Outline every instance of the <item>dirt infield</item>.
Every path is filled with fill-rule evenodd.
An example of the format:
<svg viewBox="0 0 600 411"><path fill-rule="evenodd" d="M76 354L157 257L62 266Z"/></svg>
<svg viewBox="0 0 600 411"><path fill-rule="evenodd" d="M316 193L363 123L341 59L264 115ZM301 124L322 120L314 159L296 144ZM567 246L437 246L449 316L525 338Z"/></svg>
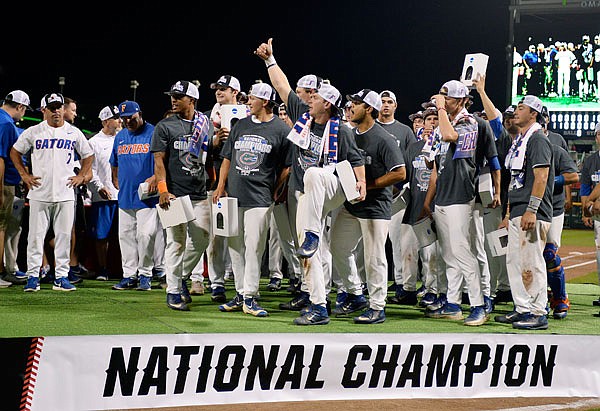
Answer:
<svg viewBox="0 0 600 411"><path fill-rule="evenodd" d="M444 410L477 411L490 410L518 411L576 410L587 411L600 409L600 398L482 398L480 399L402 399L369 401L371 400L286 402L220 405L160 408L164 411L230 411L244 409L255 411L329 411L333 410L356 411L376 410L381 411L437 411Z"/></svg>
<svg viewBox="0 0 600 411"><path fill-rule="evenodd" d="M595 246L561 246L559 253L562 259L562 263L565 270L565 274L567 281L571 279L586 275L591 272L596 271L596 263Z"/></svg>

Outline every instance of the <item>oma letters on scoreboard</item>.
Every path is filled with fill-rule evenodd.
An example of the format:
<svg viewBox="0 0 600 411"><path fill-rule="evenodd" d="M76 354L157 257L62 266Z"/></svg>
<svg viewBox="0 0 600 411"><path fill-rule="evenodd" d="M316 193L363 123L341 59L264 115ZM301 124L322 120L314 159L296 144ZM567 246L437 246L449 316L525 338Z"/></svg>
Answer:
<svg viewBox="0 0 600 411"><path fill-rule="evenodd" d="M219 392L282 390L326 389L329 384L346 389L371 388L471 387L476 379L482 379L491 387L503 386L508 387L551 387L558 345L539 345L532 347L524 344L508 345L471 344L431 345L412 344L407 346L395 345L353 345L345 352L326 352L324 345L305 346L301 345L256 345L248 347L240 345L227 345L218 349L214 346L153 346L145 353L141 347L131 347L127 353L122 347L113 347L106 372L103 397L181 394L185 392L200 394L212 390ZM339 364L339 369L323 368L325 355L331 355L326 364Z"/></svg>

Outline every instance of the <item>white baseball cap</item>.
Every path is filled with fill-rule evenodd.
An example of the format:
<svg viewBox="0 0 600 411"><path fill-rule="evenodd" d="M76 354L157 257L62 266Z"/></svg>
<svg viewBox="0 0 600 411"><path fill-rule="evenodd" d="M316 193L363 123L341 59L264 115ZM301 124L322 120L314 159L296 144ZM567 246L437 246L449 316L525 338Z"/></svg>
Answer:
<svg viewBox="0 0 600 411"><path fill-rule="evenodd" d="M339 109L341 105L342 99L341 92L340 94L339 90L330 84L326 83L322 83L320 87L316 93L325 100L329 102L334 106Z"/></svg>
<svg viewBox="0 0 600 411"><path fill-rule="evenodd" d="M252 85L249 95L259 98L263 100L272 101L274 102L276 98L276 92L269 84L260 82L262 83L256 83Z"/></svg>
<svg viewBox="0 0 600 411"><path fill-rule="evenodd" d="M199 92L197 87L192 83L188 81L178 81L172 85L170 90L164 93L171 96L174 95L183 95L188 96L197 100L198 100L199 96Z"/></svg>
<svg viewBox="0 0 600 411"><path fill-rule="evenodd" d="M300 78L297 82L297 87L305 88L310 89L319 89L323 83L323 79L320 77L313 74L309 74Z"/></svg>
<svg viewBox="0 0 600 411"><path fill-rule="evenodd" d="M119 118L119 111L117 107L115 106L106 106L100 111L99 115L99 119L102 121L114 118Z"/></svg>
<svg viewBox="0 0 600 411"><path fill-rule="evenodd" d="M542 101L537 97L533 95L527 95L523 97L523 98L519 103L527 106L539 113L542 113L544 107Z"/></svg>
<svg viewBox="0 0 600 411"><path fill-rule="evenodd" d="M346 98L352 101L358 101L363 102L374 108L375 110L380 111L382 103L381 98L379 94L369 89L363 89L358 92L352 95L347 95Z"/></svg>
<svg viewBox="0 0 600 411"><path fill-rule="evenodd" d="M229 87L238 91L238 92L241 91L241 88L239 80L235 77L231 75L222 75L216 82L211 84L210 87L212 89L216 89L218 86Z"/></svg>
<svg viewBox="0 0 600 411"><path fill-rule="evenodd" d="M383 98L391 98L397 105L397 99L395 93L389 90L385 90L380 93L380 97Z"/></svg>
<svg viewBox="0 0 600 411"><path fill-rule="evenodd" d="M25 105L29 110L33 110L30 105L30 99L28 95L28 94L21 90L15 90L11 92L4 98L4 101L8 101L13 102L19 104Z"/></svg>
<svg viewBox="0 0 600 411"><path fill-rule="evenodd" d="M600 132L600 122L598 122L597 124L596 122L595 129L595 133L596 133Z"/></svg>
<svg viewBox="0 0 600 411"><path fill-rule="evenodd" d="M467 87L461 82L457 80L450 80L442 85L440 89L440 94L442 94L452 98L464 98L469 97L469 92Z"/></svg>

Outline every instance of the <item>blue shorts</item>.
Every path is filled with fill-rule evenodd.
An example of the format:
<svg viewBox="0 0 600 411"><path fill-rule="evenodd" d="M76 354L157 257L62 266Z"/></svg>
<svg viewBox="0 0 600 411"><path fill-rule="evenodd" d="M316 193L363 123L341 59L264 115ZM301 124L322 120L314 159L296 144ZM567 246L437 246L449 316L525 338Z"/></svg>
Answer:
<svg viewBox="0 0 600 411"><path fill-rule="evenodd" d="M117 217L118 205L118 201L101 201L92 203L92 229L93 237L97 239L104 239L108 238L112 227Z"/></svg>

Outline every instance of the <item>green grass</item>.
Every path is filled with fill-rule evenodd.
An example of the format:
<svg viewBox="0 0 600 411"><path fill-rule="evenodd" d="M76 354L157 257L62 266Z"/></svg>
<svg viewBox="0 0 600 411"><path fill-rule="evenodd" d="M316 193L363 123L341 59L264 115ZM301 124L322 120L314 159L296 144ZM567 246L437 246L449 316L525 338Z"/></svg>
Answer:
<svg viewBox="0 0 600 411"><path fill-rule="evenodd" d="M332 318L329 325L302 327L293 325L293 320L299 313L278 309L279 303L290 301L291 295L285 291L271 292L266 290L267 278L262 278L260 304L271 314L266 318L255 318L240 312L222 313L210 299L210 295L194 296L190 312L182 312L169 309L166 305L165 291L156 285L150 292L112 290L111 285L117 281L107 282L87 280L80 284L77 291L68 293L51 290L51 285L43 284L41 291L34 293L24 293L22 286L14 286L0 290L0 307L2 314L0 325L0 338L39 336L152 334L200 333L432 333L514 333L513 329L506 325L491 321L480 327L467 327L458 322L425 318L421 308L389 304L386 308L387 319L383 324L371 325L355 325L350 318ZM600 308L592 306L592 301L600 296L600 288L597 284L597 275L594 271L567 283L567 289L572 306L568 316L565 320L549 319L550 325L548 331L536 331L535 334L567 334L600 335L600 319L596 317ZM588 246L594 245L593 230L564 230L562 244ZM502 314L512 310L512 304L500 304L493 314ZM229 297L233 297L233 281L226 283ZM335 302L335 293L329 296ZM466 313L469 307L463 307Z"/></svg>
<svg viewBox="0 0 600 411"><path fill-rule="evenodd" d="M202 333L430 333L513 333L513 329L508 326L491 321L481 327L465 327L459 322L425 318L421 308L390 305L386 307L387 320L384 324L370 325L355 325L350 318L333 318L328 326L295 327L292 322L298 313L278 309L279 303L288 301L291 297L286 291L270 292L266 290L267 279L261 279L261 304L271 315L266 318L256 318L239 312L221 313L208 295L194 296L190 312L182 312L169 309L165 301L165 291L156 286L151 292L129 291L116 291L109 288L113 283L85 280L75 292L52 291L50 285L42 283L42 289L36 293L25 293L20 286L1 290L2 296L0 304L3 320L0 324L0 337L87 335L145 334ZM568 284L567 288L572 305L568 318L564 320L550 320L549 330L535 333L600 335L599 319L593 316L599 312L591 303L600 293L598 286L587 284ZM512 304L502 304L497 307L494 314L501 314L512 310ZM227 282L228 295L232 296L233 282Z"/></svg>

